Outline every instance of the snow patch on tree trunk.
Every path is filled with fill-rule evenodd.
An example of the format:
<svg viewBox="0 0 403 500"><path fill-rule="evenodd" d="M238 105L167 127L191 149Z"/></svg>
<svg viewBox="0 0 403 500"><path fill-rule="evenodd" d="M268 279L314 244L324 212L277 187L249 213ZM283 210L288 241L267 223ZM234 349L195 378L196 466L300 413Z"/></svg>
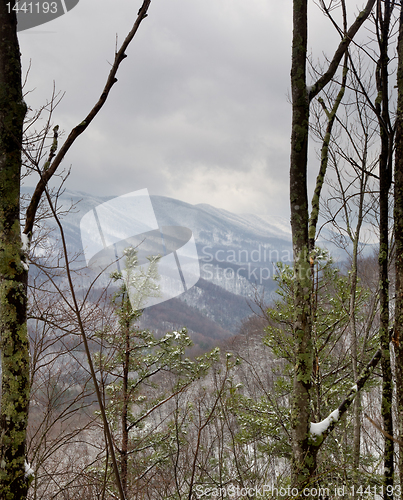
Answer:
<svg viewBox="0 0 403 500"><path fill-rule="evenodd" d="M30 240L27 234L23 233L21 233L22 246L22 250L25 254L26 253L29 251L30 244Z"/></svg>
<svg viewBox="0 0 403 500"><path fill-rule="evenodd" d="M34 471L31 467L30 463L26 461L25 462L24 464L25 468L25 479L29 479L30 477L34 475Z"/></svg>

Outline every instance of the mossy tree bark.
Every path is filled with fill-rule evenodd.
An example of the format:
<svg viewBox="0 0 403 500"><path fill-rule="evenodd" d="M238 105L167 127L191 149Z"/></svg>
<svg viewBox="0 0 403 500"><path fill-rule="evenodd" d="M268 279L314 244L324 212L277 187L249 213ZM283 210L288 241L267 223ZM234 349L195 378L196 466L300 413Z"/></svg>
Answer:
<svg viewBox="0 0 403 500"><path fill-rule="evenodd" d="M309 103L306 82L307 28L307 0L294 0L293 20L294 24L291 77L292 93L292 122L290 182L291 225L292 229L295 279L294 298L295 311L294 322L294 335L297 358L294 377L292 411L293 484L297 486L306 484L316 468L316 456L309 453L310 393L313 364L313 357L310 319L311 315L311 279L308 244L307 160L309 116Z"/></svg>
<svg viewBox="0 0 403 500"><path fill-rule="evenodd" d="M26 434L29 398L29 351L26 320L27 292L27 270L23 259L19 217L20 177L23 121L27 110L22 97L20 53L16 32L16 17L14 12L8 13L6 0L1 0L0 5L0 320L2 380L2 392L0 416L0 496L1 500L25 499L28 487L24 469Z"/></svg>
<svg viewBox="0 0 403 500"><path fill-rule="evenodd" d="M308 234L309 210L307 194L307 173L309 114L309 102L330 82L337 70L341 60L355 34L371 12L375 0L369 0L341 41L326 71L311 87L307 87L306 76L306 68L308 25L307 0L293 0L293 31L291 81L292 105L292 124L290 174L290 196L294 267L294 338L297 360L294 372L294 378L291 419L293 456L292 479L293 486L301 489L310 481L316 470L317 446L310 446L309 433L311 414L311 398L310 394L313 365L313 357L311 323L311 293L312 287L310 265L309 236L313 240L314 234Z"/></svg>
<svg viewBox="0 0 403 500"><path fill-rule="evenodd" d="M403 433L403 8L400 14L400 19L398 45L398 63L397 80L398 96L396 120L395 147L395 165L394 188L394 223L395 245L395 270L396 274L395 295L395 317L393 333L393 340L396 356L396 378L397 400L397 416L400 442L402 441ZM403 445L399 443L399 466L400 484L403 485Z"/></svg>

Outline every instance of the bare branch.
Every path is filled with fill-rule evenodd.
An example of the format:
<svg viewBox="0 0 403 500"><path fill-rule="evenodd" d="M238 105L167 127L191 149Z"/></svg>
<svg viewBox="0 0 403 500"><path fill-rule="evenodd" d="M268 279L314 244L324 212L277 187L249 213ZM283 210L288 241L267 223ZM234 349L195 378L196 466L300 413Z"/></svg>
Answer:
<svg viewBox="0 0 403 500"><path fill-rule="evenodd" d="M343 56L346 52L350 43L359 29L370 14L375 3L375 0L368 0L367 4L363 11L361 11L352 25L347 32L346 36L343 38L335 52L332 60L329 65L328 69L315 83L310 89L309 94L309 99L310 101L328 84L335 74Z"/></svg>
<svg viewBox="0 0 403 500"><path fill-rule="evenodd" d="M105 86L98 101L82 122L72 129L65 142L52 162L42 176L37 185L27 210L24 233L28 235L32 233L36 211L47 184L56 171L65 156L75 141L87 128L92 121L102 108L106 101L112 87L117 82L116 75L121 63L127 56L125 52L128 46L134 37L142 21L148 16L147 12L152 0L144 0L143 4L138 13L138 16L131 30L117 52Z"/></svg>

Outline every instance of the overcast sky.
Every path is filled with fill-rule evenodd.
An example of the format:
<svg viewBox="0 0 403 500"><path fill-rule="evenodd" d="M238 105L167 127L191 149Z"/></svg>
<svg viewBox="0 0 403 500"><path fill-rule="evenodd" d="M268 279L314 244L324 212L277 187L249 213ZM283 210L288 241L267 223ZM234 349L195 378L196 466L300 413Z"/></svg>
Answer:
<svg viewBox="0 0 403 500"><path fill-rule="evenodd" d="M151 194L164 195L192 203L207 203L234 212L288 216L288 179L291 107L288 99L291 56L292 0L153 0L146 18L132 43L118 73L118 78L105 107L66 157L64 165L73 167L67 187L97 195L119 195L147 187ZM36 109L51 96L54 81L58 90L66 93L54 116L54 123L67 132L82 120L98 98L106 80L114 53L116 40L122 42L134 21L142 0L82 0L72 11L58 19L19 34L24 70L32 63L25 90L34 90L26 96L27 104ZM310 44L316 58L337 45L338 37L311 0Z"/></svg>

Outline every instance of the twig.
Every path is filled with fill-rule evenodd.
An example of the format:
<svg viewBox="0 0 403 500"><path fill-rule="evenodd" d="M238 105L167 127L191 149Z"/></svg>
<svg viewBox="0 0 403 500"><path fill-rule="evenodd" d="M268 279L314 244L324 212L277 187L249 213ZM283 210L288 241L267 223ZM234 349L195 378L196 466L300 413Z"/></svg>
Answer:
<svg viewBox="0 0 403 500"><path fill-rule="evenodd" d="M63 145L47 169L41 177L32 196L31 200L26 212L26 218L24 230L23 232L28 235L32 234L36 212L41 198L49 181L54 174L67 153L75 141L87 128L102 108L106 101L112 87L117 81L116 75L121 63L127 56L125 52L128 46L134 37L142 21L147 17L147 12L152 0L144 0L143 4L138 13L138 16L131 30L117 52L105 86L98 101L81 123L72 129Z"/></svg>
<svg viewBox="0 0 403 500"><path fill-rule="evenodd" d="M376 422L365 413L364 414L364 415L374 426L376 428L385 436L390 439L399 444L403 446L403 441L397 439L392 436L387 432L382 429Z"/></svg>

